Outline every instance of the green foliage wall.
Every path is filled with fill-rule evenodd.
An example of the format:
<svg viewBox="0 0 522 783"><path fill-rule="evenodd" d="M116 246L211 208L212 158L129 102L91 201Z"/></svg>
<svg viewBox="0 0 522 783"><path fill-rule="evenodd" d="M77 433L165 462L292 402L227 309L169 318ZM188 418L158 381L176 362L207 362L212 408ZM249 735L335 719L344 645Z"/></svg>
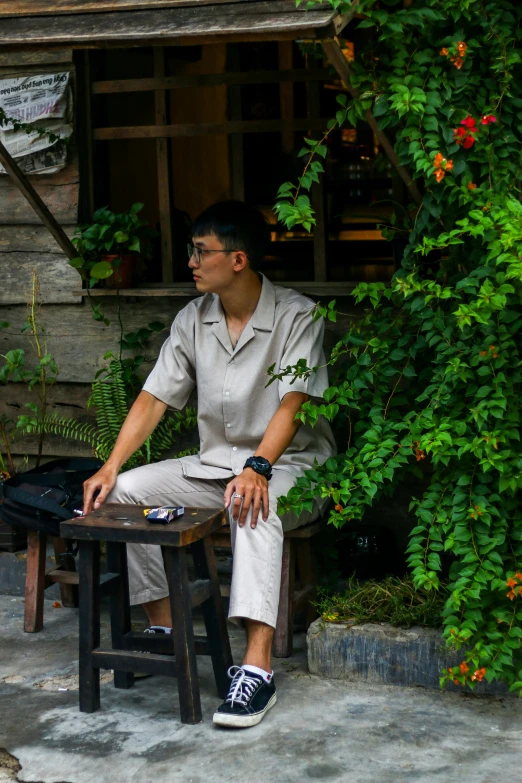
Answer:
<svg viewBox="0 0 522 783"><path fill-rule="evenodd" d="M354 325L334 349L330 362L332 384L322 405L307 403L300 415L313 423L319 414L336 419L347 436L344 451L300 480L284 505L300 511L318 491L336 502L330 521L339 526L360 518L377 498L393 492L407 473L419 478L418 497L411 502L418 521L411 535L408 553L416 587L438 590L442 572L449 576L449 594L442 617L447 644L466 649L461 667L443 672L441 683L451 680L474 687L482 678L506 680L514 691L522 691L522 450L520 440L522 321L522 207L520 203L522 100L521 34L522 6L505 0L417 0L406 9L399 0L363 0L357 6L364 16L356 25L369 31L365 47L359 47L352 67L352 83L362 95L351 103L342 95L337 118L330 123L360 122L369 108L392 139L401 164L409 168L423 195L422 204L410 206L408 221L397 220L390 232L407 238L407 249L391 286L360 284L353 293L357 302L367 303L371 312ZM307 193L309 181L283 184L276 207L286 225L313 225L314 219ZM320 174L319 158L313 148L303 153L307 176ZM319 306L319 314L335 320L336 306ZM303 364L283 369L278 375L307 372ZM349 2L329 0L340 11L348 10Z"/></svg>

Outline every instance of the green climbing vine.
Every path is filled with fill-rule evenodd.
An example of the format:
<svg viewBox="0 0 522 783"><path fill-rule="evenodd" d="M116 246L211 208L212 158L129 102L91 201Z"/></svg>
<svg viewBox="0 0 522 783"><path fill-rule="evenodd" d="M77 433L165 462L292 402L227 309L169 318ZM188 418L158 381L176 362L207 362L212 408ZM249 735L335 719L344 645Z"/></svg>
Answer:
<svg viewBox="0 0 522 783"><path fill-rule="evenodd" d="M417 0L406 7L398 0L360 0L356 57L350 65L352 86L360 92L357 101L340 95L340 113L332 123L357 125L369 109L391 139L400 164L408 168L422 194L422 203L406 207L408 221L395 212L408 245L390 286L360 283L352 294L364 311L334 348L330 359L332 384L320 405L309 401L298 415L313 424L321 413L335 422L345 441L340 454L308 472L282 505L300 511L319 493L335 501L329 522L339 527L361 517L378 498L392 496L407 474L415 476L419 488L411 505L418 521L411 533L407 556L416 588L445 591L442 625L448 644L464 652L461 666L444 670L440 680L473 687L483 679L506 681L512 690L522 694L522 448L520 438L520 400L522 396L522 209L520 201L522 122L522 6L506 0ZM315 222L308 195L313 179L312 161L329 154L327 141L307 145L303 153L307 168L297 183L285 183L278 194L277 213L289 228L298 223L310 227ZM274 378L314 371L302 362L272 374ZM336 304L317 307L317 316L336 319ZM344 0L324 0L342 12L352 5ZM396 235L393 218L386 232L389 238Z"/></svg>

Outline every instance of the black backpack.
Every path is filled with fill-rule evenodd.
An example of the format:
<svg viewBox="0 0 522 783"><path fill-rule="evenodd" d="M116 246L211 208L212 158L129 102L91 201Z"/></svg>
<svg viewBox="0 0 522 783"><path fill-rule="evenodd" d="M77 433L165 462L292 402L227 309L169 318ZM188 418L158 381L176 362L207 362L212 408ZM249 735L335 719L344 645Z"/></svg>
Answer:
<svg viewBox="0 0 522 783"><path fill-rule="evenodd" d="M0 495L3 499L0 505L0 519L10 525L43 532L55 536L60 536L60 522L80 515L83 505L83 482L97 472L103 464L101 460L90 458L56 459L43 465L8 479L0 485Z"/></svg>

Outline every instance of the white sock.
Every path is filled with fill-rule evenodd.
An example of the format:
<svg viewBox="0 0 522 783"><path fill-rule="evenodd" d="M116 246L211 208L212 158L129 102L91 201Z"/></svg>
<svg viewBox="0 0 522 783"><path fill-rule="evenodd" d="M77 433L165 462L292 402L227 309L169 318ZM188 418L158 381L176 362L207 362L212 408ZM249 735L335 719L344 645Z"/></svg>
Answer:
<svg viewBox="0 0 522 783"><path fill-rule="evenodd" d="M151 625L150 628L153 629L162 629L165 633L170 634L172 633L172 628L164 626L158 625Z"/></svg>
<svg viewBox="0 0 522 783"><path fill-rule="evenodd" d="M267 684L271 683L273 676L273 671L268 672L258 667L248 664L247 664L240 667L244 670L258 675L262 677Z"/></svg>

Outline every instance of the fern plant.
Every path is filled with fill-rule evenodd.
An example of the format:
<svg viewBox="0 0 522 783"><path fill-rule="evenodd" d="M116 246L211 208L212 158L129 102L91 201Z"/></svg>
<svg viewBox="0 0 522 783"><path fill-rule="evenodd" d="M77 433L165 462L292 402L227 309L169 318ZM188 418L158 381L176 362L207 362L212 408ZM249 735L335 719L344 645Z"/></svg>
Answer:
<svg viewBox="0 0 522 783"><path fill-rule="evenodd" d="M94 406L96 415L96 424L83 423L73 418L60 416L56 414L47 415L39 420L31 422L31 431L58 436L69 439L87 443L92 447L95 456L105 461L110 455L122 426L129 412L129 404L124 375L125 371L121 361L108 354L104 357L111 359L108 366L99 371L92 385L92 393L87 406ZM177 437L183 432L195 428L197 420L195 408L187 408L182 412L177 411L167 413L141 448L137 450L122 468L126 470L163 459L171 451ZM178 453L176 457L197 453L198 447Z"/></svg>

